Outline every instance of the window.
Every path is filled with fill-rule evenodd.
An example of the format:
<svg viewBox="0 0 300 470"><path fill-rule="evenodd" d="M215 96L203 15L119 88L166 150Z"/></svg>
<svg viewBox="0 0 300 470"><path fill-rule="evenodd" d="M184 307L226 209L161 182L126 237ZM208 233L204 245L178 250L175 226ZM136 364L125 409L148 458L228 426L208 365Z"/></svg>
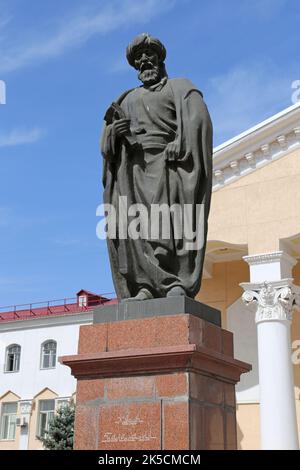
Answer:
<svg viewBox="0 0 300 470"><path fill-rule="evenodd" d="M41 353L41 366L40 364L41 369L44 369L55 368L56 362L57 344L54 340L51 340L47 341L42 344Z"/></svg>
<svg viewBox="0 0 300 470"><path fill-rule="evenodd" d="M56 408L58 409L62 407L67 406L70 404L70 400L67 398L60 398L56 400Z"/></svg>
<svg viewBox="0 0 300 470"><path fill-rule="evenodd" d="M7 347L6 353L5 372L18 372L20 367L20 362L21 348L18 344L14 344Z"/></svg>
<svg viewBox="0 0 300 470"><path fill-rule="evenodd" d="M10 403L5 403L2 405L1 424L1 440L15 440L16 428L17 403L18 402L12 402Z"/></svg>
<svg viewBox="0 0 300 470"><path fill-rule="evenodd" d="M38 429L37 433L39 437L44 437L46 432L49 428L49 424L52 419L53 419L55 410L55 400L41 400L39 403Z"/></svg>
<svg viewBox="0 0 300 470"><path fill-rule="evenodd" d="M86 295L82 295L78 297L78 303L79 307L86 307L87 305L87 297Z"/></svg>

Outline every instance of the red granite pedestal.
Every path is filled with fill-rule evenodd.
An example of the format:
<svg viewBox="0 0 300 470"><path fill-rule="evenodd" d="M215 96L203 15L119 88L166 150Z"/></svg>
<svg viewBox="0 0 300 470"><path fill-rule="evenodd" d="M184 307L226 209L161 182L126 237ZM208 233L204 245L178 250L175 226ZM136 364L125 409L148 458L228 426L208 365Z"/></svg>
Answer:
<svg viewBox="0 0 300 470"><path fill-rule="evenodd" d="M75 427L75 449L109 450L113 449L190 450L213 449L236 449L236 426L235 385L239 380L241 374L250 370L250 366L233 358L233 338L231 333L192 315L181 314L169 316L148 318L81 326L78 355L62 357L61 362L70 367L74 376L78 379Z"/></svg>

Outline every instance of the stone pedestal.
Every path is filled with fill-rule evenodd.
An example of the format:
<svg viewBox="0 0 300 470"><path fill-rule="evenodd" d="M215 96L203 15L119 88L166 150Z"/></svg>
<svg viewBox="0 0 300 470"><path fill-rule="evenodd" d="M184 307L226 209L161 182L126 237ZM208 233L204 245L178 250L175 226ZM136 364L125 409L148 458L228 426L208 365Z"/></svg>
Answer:
<svg viewBox="0 0 300 470"><path fill-rule="evenodd" d="M61 363L69 366L77 380L77 401L75 427L75 449L110 450L139 449L193 450L204 449L236 449L235 385L239 380L241 374L250 370L250 366L234 359L232 334L211 323L193 315L183 314L158 316L131 320L116 321L85 326L81 326L78 355L61 357Z"/></svg>

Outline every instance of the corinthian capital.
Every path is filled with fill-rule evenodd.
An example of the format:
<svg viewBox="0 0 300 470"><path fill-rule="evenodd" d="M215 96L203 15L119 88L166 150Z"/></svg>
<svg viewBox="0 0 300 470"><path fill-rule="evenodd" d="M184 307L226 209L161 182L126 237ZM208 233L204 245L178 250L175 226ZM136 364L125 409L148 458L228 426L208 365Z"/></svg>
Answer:
<svg viewBox="0 0 300 470"><path fill-rule="evenodd" d="M271 320L279 320L292 321L292 307L296 302L298 305L298 296L299 298L298 288L292 284L291 279L287 279L276 282L266 282L262 284L251 284L249 283L241 284L245 291L242 297L243 302L247 305L255 303L257 307L256 314L256 323Z"/></svg>

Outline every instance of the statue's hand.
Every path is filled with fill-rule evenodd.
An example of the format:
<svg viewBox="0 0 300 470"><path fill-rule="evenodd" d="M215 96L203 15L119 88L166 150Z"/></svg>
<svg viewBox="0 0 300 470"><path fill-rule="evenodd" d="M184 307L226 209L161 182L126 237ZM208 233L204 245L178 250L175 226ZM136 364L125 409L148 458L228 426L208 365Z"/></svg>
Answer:
<svg viewBox="0 0 300 470"><path fill-rule="evenodd" d="M130 119L123 118L117 120L112 123L112 133L117 137L125 136L126 135L130 134Z"/></svg>
<svg viewBox="0 0 300 470"><path fill-rule="evenodd" d="M180 152L180 148L179 143L177 140L173 140L175 141L169 143L166 147L164 153L165 160L170 161L175 161L178 159Z"/></svg>

